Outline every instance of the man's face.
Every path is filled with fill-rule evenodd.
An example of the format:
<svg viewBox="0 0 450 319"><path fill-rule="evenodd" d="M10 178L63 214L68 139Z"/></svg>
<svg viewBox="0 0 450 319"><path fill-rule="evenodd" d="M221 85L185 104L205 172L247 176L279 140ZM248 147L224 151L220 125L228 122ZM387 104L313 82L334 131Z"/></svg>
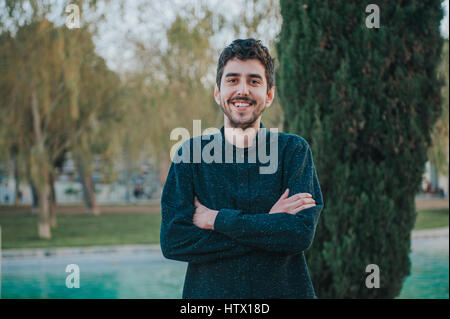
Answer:
<svg viewBox="0 0 450 319"><path fill-rule="evenodd" d="M265 108L270 106L273 100L275 88L274 86L267 92L267 83L265 75L265 69L262 63L257 59L249 59L244 61L235 58L226 62L221 80L220 91L216 84L214 94L216 102L220 105L228 121L229 126L236 128L246 129L254 126L256 122L258 123Z"/></svg>

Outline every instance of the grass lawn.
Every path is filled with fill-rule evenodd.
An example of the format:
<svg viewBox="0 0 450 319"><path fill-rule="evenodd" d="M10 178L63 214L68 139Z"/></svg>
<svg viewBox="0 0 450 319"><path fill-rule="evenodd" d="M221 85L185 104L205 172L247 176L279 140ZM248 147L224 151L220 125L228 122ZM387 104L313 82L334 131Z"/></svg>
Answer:
<svg viewBox="0 0 450 319"><path fill-rule="evenodd" d="M0 214L0 223L2 230L2 249L15 248L31 248L85 246L108 245L141 244L159 244L160 220L160 214L130 213L111 213L98 216L86 215L63 215L57 216L57 227L52 230L52 239L38 239L37 225L38 219L37 215L23 214Z"/></svg>
<svg viewBox="0 0 450 319"><path fill-rule="evenodd" d="M79 214L71 215L57 215L57 227L52 230L52 238L48 240L37 238L37 226L38 216L20 213L9 214L0 214L0 225L2 229L2 249L21 248L36 248L59 247L81 246L139 244L159 244L160 222L160 214L156 213L105 213L99 216L95 216ZM449 209L435 209L419 211L414 230L444 227L449 225Z"/></svg>
<svg viewBox="0 0 450 319"><path fill-rule="evenodd" d="M417 216L415 225L414 230L418 230L443 227L449 226L449 209L430 209L424 210L419 211Z"/></svg>

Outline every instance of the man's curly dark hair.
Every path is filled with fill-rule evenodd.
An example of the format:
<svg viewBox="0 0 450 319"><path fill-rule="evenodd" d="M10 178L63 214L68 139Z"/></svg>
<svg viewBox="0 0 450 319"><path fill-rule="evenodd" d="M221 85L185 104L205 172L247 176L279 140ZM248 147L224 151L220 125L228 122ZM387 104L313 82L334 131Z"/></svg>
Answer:
<svg viewBox="0 0 450 319"><path fill-rule="evenodd" d="M228 60L235 58L242 60L253 59L258 59L263 65L265 69L265 74L268 87L267 88L268 92L274 84L274 64L275 60L270 55L268 48L263 45L261 41L251 38L249 39L236 39L222 51L218 61L216 80L219 91L224 68Z"/></svg>

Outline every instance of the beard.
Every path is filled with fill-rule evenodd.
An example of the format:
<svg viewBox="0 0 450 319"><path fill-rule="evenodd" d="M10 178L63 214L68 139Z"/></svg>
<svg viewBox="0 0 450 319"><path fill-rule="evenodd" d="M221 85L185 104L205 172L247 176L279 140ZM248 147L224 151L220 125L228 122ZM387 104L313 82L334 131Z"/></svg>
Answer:
<svg viewBox="0 0 450 319"><path fill-rule="evenodd" d="M247 114L246 115L238 114L240 112L233 111L231 105L232 99L227 101L221 100L220 106L222 110L227 117L232 128L239 128L245 131L247 129L253 127L255 123L261 116L265 109L264 102L258 104L255 100L251 100L253 105L251 106L252 110L245 111Z"/></svg>

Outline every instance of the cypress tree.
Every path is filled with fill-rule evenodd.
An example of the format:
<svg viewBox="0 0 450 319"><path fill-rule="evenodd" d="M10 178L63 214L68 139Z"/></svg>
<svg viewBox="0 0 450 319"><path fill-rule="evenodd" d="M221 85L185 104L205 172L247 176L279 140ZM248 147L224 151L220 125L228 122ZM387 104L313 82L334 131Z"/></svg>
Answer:
<svg viewBox="0 0 450 319"><path fill-rule="evenodd" d="M313 244L306 253L312 279L319 298L394 298L400 293L405 278L410 272L410 237L416 216L414 199L422 180L432 128L441 111L441 80L436 76L443 41L439 32L439 24L443 14L439 0L378 0L380 28L367 28L366 18L372 22L373 11L365 12L371 1L310 1L306 4L298 1L281 0L282 28L276 45L280 64L276 76L279 98L284 111L284 130L304 137L310 143L324 198L325 206L320 219ZM365 281L375 274L372 269L366 273L366 266L376 264L379 270L379 288L368 288Z"/></svg>

